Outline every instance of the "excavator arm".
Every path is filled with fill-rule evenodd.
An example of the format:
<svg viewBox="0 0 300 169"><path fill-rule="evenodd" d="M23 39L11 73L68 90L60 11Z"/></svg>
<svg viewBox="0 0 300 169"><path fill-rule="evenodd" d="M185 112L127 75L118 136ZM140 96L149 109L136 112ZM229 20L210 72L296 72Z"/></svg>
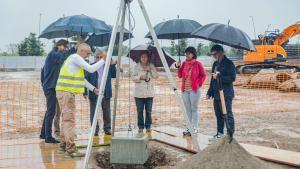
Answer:
<svg viewBox="0 0 300 169"><path fill-rule="evenodd" d="M275 39L274 44L274 45L278 45L281 46L290 39L295 36L300 35L300 22L299 22L295 24L290 26L285 29L284 29L282 33L280 33L279 37Z"/></svg>
<svg viewBox="0 0 300 169"><path fill-rule="evenodd" d="M276 69L274 70L288 69L292 70L295 72L300 72L300 67L286 64L278 64L275 62L282 62L286 61L287 55L283 47L284 44L290 39L298 35L300 35L300 22L297 23L292 25L283 30L282 33L273 35L268 37L260 36L259 38L261 42L261 45L256 45L256 51L252 52L248 52L244 57L243 60L249 64L242 64L237 66L236 68L238 73L256 73L262 69L271 68ZM272 41L272 43L268 42Z"/></svg>

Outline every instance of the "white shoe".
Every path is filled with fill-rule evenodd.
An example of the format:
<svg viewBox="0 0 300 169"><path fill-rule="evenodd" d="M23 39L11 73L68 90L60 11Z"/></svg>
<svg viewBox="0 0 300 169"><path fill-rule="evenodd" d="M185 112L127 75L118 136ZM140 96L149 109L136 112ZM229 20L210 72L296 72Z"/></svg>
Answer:
<svg viewBox="0 0 300 169"><path fill-rule="evenodd" d="M219 133L218 131L218 133L210 138L209 137L209 141L216 141L216 140L224 137L225 135L223 133Z"/></svg>
<svg viewBox="0 0 300 169"><path fill-rule="evenodd" d="M54 134L55 139L61 141L61 139L60 135L56 134Z"/></svg>

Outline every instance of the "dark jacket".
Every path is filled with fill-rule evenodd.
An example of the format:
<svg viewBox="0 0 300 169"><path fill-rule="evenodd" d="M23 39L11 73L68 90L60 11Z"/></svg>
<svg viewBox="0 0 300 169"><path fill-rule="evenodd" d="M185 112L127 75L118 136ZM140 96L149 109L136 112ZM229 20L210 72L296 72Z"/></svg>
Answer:
<svg viewBox="0 0 300 169"><path fill-rule="evenodd" d="M116 66L114 65L110 65L109 72L108 72L106 84L104 93L104 97L107 98L111 98L112 96L112 78L116 78ZM90 72L85 71L85 79L94 86L97 87L98 79L98 73L97 71L93 73L88 73ZM93 92L91 91L87 91L87 89L85 89L85 91L84 95L88 95L90 100L94 100L93 101L97 100L98 96Z"/></svg>
<svg viewBox="0 0 300 169"><path fill-rule="evenodd" d="M212 71L213 72L216 70L220 72L222 84L223 89L225 98L229 99L233 99L234 95L233 82L235 81L236 77L236 71L235 66L231 60L229 60L225 55L220 64L218 61L213 62ZM207 94L208 96L212 97L217 100L220 100L219 89L216 79L211 78L211 80L209 88Z"/></svg>
<svg viewBox="0 0 300 169"><path fill-rule="evenodd" d="M64 62L67 58L70 55L76 52L76 48L72 48L68 51L62 52L60 52L53 50L49 53L45 61L45 64L43 68L42 67L41 78L43 89L45 91L49 89L53 89L57 86L56 85L59 75L60 70Z"/></svg>
<svg viewBox="0 0 300 169"><path fill-rule="evenodd" d="M42 87L43 87L44 79L44 67L42 67L40 76L41 82Z"/></svg>

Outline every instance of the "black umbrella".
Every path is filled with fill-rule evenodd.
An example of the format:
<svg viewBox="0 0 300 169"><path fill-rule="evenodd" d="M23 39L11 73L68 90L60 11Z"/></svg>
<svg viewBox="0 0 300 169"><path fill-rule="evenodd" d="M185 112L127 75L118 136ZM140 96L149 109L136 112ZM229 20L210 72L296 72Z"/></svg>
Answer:
<svg viewBox="0 0 300 169"><path fill-rule="evenodd" d="M74 16L63 17L59 19L51 24L40 34L39 38L46 38L48 39L59 38L77 36L81 36L86 35L89 33L95 33L99 34L109 32L111 32L111 27L101 20L84 15L72 15Z"/></svg>
<svg viewBox="0 0 300 169"><path fill-rule="evenodd" d="M172 40L179 39L187 38L191 38L195 37L191 35L192 32L198 28L201 27L201 24L193 20L185 19L172 19L174 20L170 20L157 24L154 28L155 32L159 40L160 39L168 39ZM146 38L152 38L150 34L151 33L147 33Z"/></svg>
<svg viewBox="0 0 300 169"><path fill-rule="evenodd" d="M99 47L108 46L110 41L111 36L111 32L106 32L108 33L96 34L89 35L86 41L86 43L87 43L92 46L97 46ZM133 35L128 31L130 30L125 29L124 32L123 41L125 41L131 38L133 38ZM118 32L116 38L115 44L118 44L119 42L120 31L120 27L118 27Z"/></svg>
<svg viewBox="0 0 300 169"><path fill-rule="evenodd" d="M172 19L174 20L170 20L157 24L154 28L155 32L157 35L158 39L167 39L172 40L188 38L194 38L196 37L190 34L198 28L202 26L201 24L193 20L185 19ZM146 38L152 38L150 34L151 33L147 33ZM180 60L180 49L179 47L178 54ZM179 45L179 40L178 42L178 47Z"/></svg>
<svg viewBox="0 0 300 169"><path fill-rule="evenodd" d="M130 54L128 54L132 60L138 63L139 61L140 56L141 52L145 51L149 51L150 55L150 62L156 67L163 67L163 65L161 61L160 57L156 48L156 47L149 45L139 45L130 50ZM171 57L163 50L164 56L166 60L169 67L176 61Z"/></svg>
<svg viewBox="0 0 300 169"><path fill-rule="evenodd" d="M206 25L199 28L193 32L192 31L192 35L202 39L204 39L217 43L223 44L234 48L252 51L256 51L255 47L250 38L246 33L239 29L229 25L229 24L212 23Z"/></svg>

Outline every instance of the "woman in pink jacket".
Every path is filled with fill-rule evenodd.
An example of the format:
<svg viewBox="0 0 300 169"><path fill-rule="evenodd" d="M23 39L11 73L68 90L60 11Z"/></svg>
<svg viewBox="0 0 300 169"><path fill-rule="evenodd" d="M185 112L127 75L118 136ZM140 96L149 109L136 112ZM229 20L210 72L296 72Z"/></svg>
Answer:
<svg viewBox="0 0 300 169"><path fill-rule="evenodd" d="M181 61L178 61L177 66L179 66L178 73L178 77L183 79L182 80L181 88L182 92L182 97L185 105L189 120L191 122L194 131L189 131L189 129L183 132L183 135L191 135L191 132L196 132L198 131L199 119L199 106L198 106L201 94L201 88L206 78L206 73L202 64L197 60L196 49L193 47L188 47L185 51L186 59L181 65Z"/></svg>

